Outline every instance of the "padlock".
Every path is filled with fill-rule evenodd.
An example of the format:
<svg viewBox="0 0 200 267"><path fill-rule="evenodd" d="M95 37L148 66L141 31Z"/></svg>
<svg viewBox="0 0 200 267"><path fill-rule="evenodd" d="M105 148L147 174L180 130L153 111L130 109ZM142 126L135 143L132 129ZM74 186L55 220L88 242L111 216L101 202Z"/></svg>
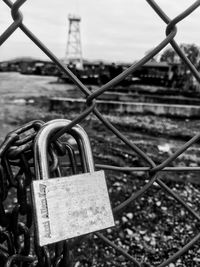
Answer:
<svg viewBox="0 0 200 267"><path fill-rule="evenodd" d="M69 124L72 121L61 119L51 121L45 124L39 132L35 140L34 150L35 172L37 180L33 181L31 190L32 194L33 206L35 217L35 224L38 243L41 246L84 235L114 226L114 219L109 197L107 187L104 171L95 171L92 152L88 136L82 127L78 124L66 132L76 140L81 155L83 167L83 173L64 177L50 178L50 173L48 165L48 148L53 135L58 131Z"/></svg>

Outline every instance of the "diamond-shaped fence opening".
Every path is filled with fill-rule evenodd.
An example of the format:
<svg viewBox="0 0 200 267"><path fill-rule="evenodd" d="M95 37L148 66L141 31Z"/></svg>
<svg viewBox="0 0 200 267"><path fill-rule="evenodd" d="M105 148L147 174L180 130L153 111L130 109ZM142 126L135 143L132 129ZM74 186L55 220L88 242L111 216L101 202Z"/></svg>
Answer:
<svg viewBox="0 0 200 267"><path fill-rule="evenodd" d="M32 246L34 235L33 231L29 229L30 211L24 203L23 196L23 183L27 186L31 184L18 177L17 182L9 176L9 183L17 189L17 197L22 206L15 206L12 216L13 222L12 227L7 225L7 218L3 212L2 205L8 194L1 197L0 211L2 215L1 223L2 227L0 234L1 243L0 252L0 258L6 266L15 266L14 263L20 266L139 266L186 266L184 262L187 257L188 266L198 266L200 260L199 241L200 237L199 228L200 217L199 212L199 186L188 185L187 190L179 185L171 189L172 180L164 178L176 175L178 177L183 176L187 178L187 172L196 173L200 170L199 166L179 166L179 157L183 156L199 142L200 134L198 133L178 148L173 148L170 154L158 162L157 153L142 150L142 146L117 129L112 123L108 116L103 115L98 108L98 98L112 87L118 84L129 75L138 69L160 52L164 48L168 45L172 47L196 80L200 82L200 74L196 68L185 55L174 39L177 33L177 25L199 7L200 1L196 1L180 14L171 20L154 0L147 0L148 3L166 25L166 37L144 57L98 89L92 91L88 88L65 66L55 56L26 26L20 8L27 0L18 0L13 3L9 0L2 0L10 8L13 21L0 36L1 45L19 28L40 49L50 58L65 75L69 77L85 97L84 108L80 114L76 115L70 126L80 123L86 118L92 119L96 117L106 135L107 131L111 132L116 140L115 151L119 152L124 144L120 155L127 162L127 166L113 166L110 158L110 165L98 164L97 168L105 169L109 175L108 187L116 223L116 228L106 230L102 233L98 232L88 236L53 246L46 246L42 248ZM19 154L16 149L15 153L10 153L13 159L2 161L10 176L11 174L10 165L17 166L18 161L14 161L14 157ZM25 159L20 155L20 164L24 164L24 173L28 170ZM62 135L66 129L62 129L54 137L54 141ZM195 192L196 199L192 201L187 195L187 191L191 192L190 197ZM38 122L30 126L37 130L42 122ZM72 249L77 261L73 264L71 253ZM97 155L99 150L94 141L94 149ZM26 222L26 226L20 222L21 216ZM5 180L1 179L1 186L5 186ZM109 145L105 148L110 154ZM23 242L24 246L20 246L19 242ZM159 153L158 149L154 148L155 152ZM22 214L19 219L19 209ZM100 140L103 145L105 140ZM11 245L16 244L14 249Z"/></svg>

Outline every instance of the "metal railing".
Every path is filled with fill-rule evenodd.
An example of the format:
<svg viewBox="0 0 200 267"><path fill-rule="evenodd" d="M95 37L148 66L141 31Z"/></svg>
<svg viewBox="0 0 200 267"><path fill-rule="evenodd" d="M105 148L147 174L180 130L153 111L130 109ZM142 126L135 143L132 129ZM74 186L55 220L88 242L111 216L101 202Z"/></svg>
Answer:
<svg viewBox="0 0 200 267"><path fill-rule="evenodd" d="M200 6L200 0L196 1L183 12L171 20L154 0L146 0L151 7L166 24L166 37L155 48L136 63L132 65L116 77L93 92L86 87L67 67L63 65L55 55L32 33L24 23L23 16L19 9L27 0L18 0L13 3L8 0L2 0L6 5L10 7L13 22L0 36L0 46L19 28L33 41L57 66L61 71L71 79L74 83L85 95L85 108L83 112L77 116L69 125L58 132L54 137L55 142L66 130L83 121L89 114L93 113L99 120L107 128L146 163L146 167L127 166L121 167L106 165L99 165L96 167L104 169L123 172L136 172L141 171L146 173L145 178L149 181L138 191L133 193L122 203L117 206L113 209L114 214L119 214L126 207L144 194L155 182L176 201L200 223L200 215L195 211L165 184L161 179L161 175L163 171L178 172L183 172L200 171L200 167L168 167L174 160L191 146L200 140L200 133L196 134L192 139L187 142L168 158L158 165L145 153L139 147L129 140L108 120L101 114L95 101L98 97L131 74L147 62L169 44L170 44L185 64L197 81L200 82L200 75L196 68L184 54L174 39L177 33L177 24L183 20ZM10 134L1 146L0 153L2 162L1 177L1 199L0 212L1 216L0 223L2 227L5 227L6 231L0 231L0 240L6 247L0 246L0 257L5 262L5 266L11 266L14 262L19 264L19 266L55 266L70 266L70 250L67 248L69 243L64 243L64 248L62 253L54 253L58 256L53 264L50 259L51 249L47 247L39 248L37 246L33 249L30 244L30 231L28 230L30 226L30 207L24 200L25 192L22 190L30 184L30 175L25 177L29 177L29 181L24 182L23 180L13 178L12 172L8 165L18 165L7 161L6 157L16 158L20 155L20 164L25 166L20 172L29 173L30 171L23 156L30 150L30 145L22 148L20 147L28 141L19 141L19 135L33 127L35 131L29 139L33 138L43 122L33 122L23 128ZM7 176L10 184L17 189L18 198L21 205L15 206L12 216L13 226L12 231L15 238L14 242L9 234L11 225L8 228L8 221L11 221L5 213L3 203L8 194L7 186L5 181L3 168L9 170ZM139 262L135 257L131 255L124 249L118 246L102 234L98 232L94 234L106 244L125 257L130 262L129 266L151 266L144 262ZM167 259L157 266L161 267L168 266L191 248L200 238L200 231L180 249ZM21 214L25 216L27 221L26 226L21 223L17 224L19 220L19 209ZM24 235L24 247L19 246L19 237ZM12 241L19 249L15 251L12 247ZM76 245L76 239L70 246L71 248ZM9 147L9 152L5 154ZM10 149L11 144L14 148Z"/></svg>

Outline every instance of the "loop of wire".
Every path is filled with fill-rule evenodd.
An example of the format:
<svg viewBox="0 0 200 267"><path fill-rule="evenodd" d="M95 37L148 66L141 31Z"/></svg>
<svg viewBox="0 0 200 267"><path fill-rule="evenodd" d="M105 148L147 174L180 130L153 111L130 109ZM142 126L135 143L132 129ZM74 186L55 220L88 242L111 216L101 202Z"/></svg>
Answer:
<svg viewBox="0 0 200 267"><path fill-rule="evenodd" d="M59 60L23 23L23 16L19 9L27 0L17 0L14 4L9 0L2 0L11 8L11 15L14 21L0 36L0 46L4 43L19 27L33 42L40 49L51 59L64 74L68 76L86 97L86 107L81 114L76 117L71 123L55 134L52 141L55 141L65 132L77 124L82 122L88 115L92 113L116 136L127 146L142 159L149 167L137 167L133 166L125 167L105 165L98 165L99 168L121 171L127 171L131 172L138 171L144 171L148 176L148 182L138 191L133 193L122 203L113 209L114 213L119 213L132 202L143 195L155 182L168 194L170 195L178 202L192 215L200 222L200 216L193 210L176 194L160 179L160 173L166 171L199 171L200 167L170 167L169 164L171 163L180 155L200 139L200 134L196 135L168 158L157 166L154 161L116 128L110 121L105 118L98 109L98 106L95 101L103 93L116 85L147 62L169 44L170 44L189 69L194 77L200 82L200 75L195 67L185 55L174 39L177 33L177 24L187 17L196 9L200 6L200 0L196 1L184 11L171 20L154 0L146 0L147 2L163 21L167 24L165 34L166 32L166 37L152 50L144 57L136 63L132 65L120 74L104 85L92 93L73 73L59 61ZM112 247L123 255L135 265L133 266L143 266L136 259L127 253L124 249L120 248L100 233L95 233L95 235L108 245ZM174 261L191 248L200 238L200 233L167 260L158 266L163 267ZM35 257L18 255L12 255L7 261L5 266L11 266L14 261L32 263L36 260ZM10 145L10 144L17 143L17 134L13 132L0 147L0 156L2 156L4 152ZM45 247L44 249L46 257L46 265L50 267L48 252ZM62 261L60 257L58 261Z"/></svg>

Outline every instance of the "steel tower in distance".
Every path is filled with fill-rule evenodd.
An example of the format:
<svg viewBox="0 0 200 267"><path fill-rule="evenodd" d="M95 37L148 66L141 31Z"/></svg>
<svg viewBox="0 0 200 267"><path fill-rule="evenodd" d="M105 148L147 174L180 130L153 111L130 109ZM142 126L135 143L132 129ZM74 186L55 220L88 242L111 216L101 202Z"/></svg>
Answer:
<svg viewBox="0 0 200 267"><path fill-rule="evenodd" d="M65 58L65 64L69 64L70 62L76 65L77 68L82 68L83 66L82 50L81 45L80 25L81 18L78 16L73 15L69 15L68 17L69 23L68 38L67 42L67 46Z"/></svg>

